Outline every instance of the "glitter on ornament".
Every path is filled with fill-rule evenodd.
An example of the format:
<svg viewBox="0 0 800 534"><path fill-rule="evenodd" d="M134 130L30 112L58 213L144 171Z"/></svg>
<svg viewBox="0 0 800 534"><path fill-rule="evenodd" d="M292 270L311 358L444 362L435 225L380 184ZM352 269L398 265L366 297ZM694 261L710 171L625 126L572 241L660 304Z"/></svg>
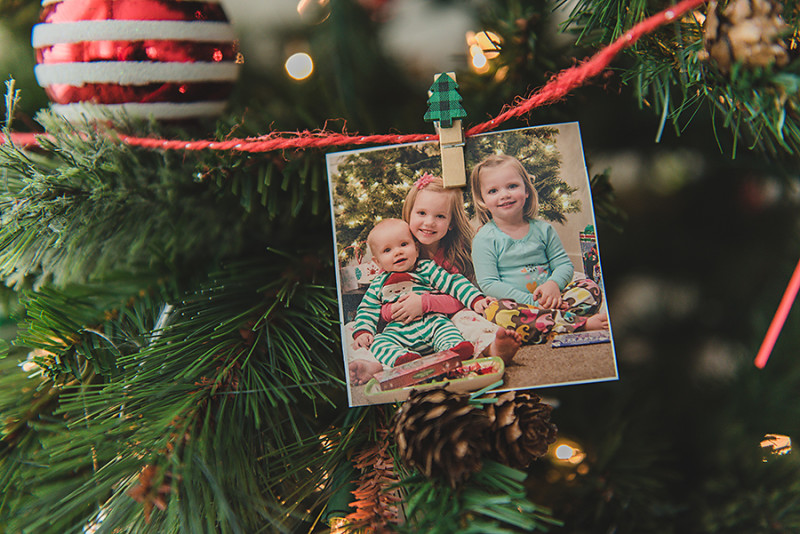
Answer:
<svg viewBox="0 0 800 534"><path fill-rule="evenodd" d="M69 119L77 119L82 115L101 116L106 112L122 111L132 117L153 117L157 119L182 119L216 116L222 113L238 76L240 62L234 33L219 1L177 2L166 0L43 0L39 24L34 26L31 39L36 55L35 76L53 103L53 110Z"/></svg>
<svg viewBox="0 0 800 534"><path fill-rule="evenodd" d="M309 24L320 24L329 18L330 14L330 0L299 0L297 7L297 13L303 21Z"/></svg>

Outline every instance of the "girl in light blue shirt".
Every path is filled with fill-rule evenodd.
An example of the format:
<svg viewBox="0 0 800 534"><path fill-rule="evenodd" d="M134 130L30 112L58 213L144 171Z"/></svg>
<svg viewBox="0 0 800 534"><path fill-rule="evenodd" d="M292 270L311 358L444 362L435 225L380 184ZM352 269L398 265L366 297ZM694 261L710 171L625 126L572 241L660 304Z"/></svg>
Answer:
<svg viewBox="0 0 800 534"><path fill-rule="evenodd" d="M572 282L574 268L557 234L551 225L535 218L538 208L538 197L532 178L516 158L505 155L493 155L484 159L473 169L470 180L473 197L479 221L483 225L472 241L472 257L477 283L485 294L499 299L486 310L487 318L501 326L515 329L526 343L542 343L548 340L548 334L608 328L608 319L606 313L598 314L602 300L600 289L594 281L587 279Z"/></svg>

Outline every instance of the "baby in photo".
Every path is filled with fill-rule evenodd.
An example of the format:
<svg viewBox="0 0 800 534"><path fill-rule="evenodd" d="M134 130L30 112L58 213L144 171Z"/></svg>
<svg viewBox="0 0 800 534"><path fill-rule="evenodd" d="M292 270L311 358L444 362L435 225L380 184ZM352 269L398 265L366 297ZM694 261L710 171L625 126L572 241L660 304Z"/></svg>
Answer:
<svg viewBox="0 0 800 534"><path fill-rule="evenodd" d="M486 309L488 303L484 295L464 276L450 273L431 260L419 259L419 253L408 223L399 219L385 219L376 225L368 235L367 242L375 261L384 271L372 281L357 310L353 328L356 348L369 348L377 361L355 360L348 365L353 384L362 384L382 369L382 365L394 366L420 358L422 353L434 351L453 350L465 359L473 358L475 346L465 339L459 330L447 316L437 313L426 314L408 322L390 321L381 333L376 333L383 305L397 301L403 294L441 291L457 299L468 308L480 314Z"/></svg>

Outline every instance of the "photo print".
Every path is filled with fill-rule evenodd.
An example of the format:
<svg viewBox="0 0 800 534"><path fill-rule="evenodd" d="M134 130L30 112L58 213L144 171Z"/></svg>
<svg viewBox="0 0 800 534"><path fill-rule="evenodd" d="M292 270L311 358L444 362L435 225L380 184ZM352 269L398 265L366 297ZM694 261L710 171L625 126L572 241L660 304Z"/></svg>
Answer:
<svg viewBox="0 0 800 534"><path fill-rule="evenodd" d="M438 142L427 142L334 153L327 155L344 360L350 406L401 401L414 389L444 386L453 391L471 392L489 388L501 391L612 380L618 378L590 191L578 123L566 123L486 134L468 138L465 148L468 182L465 188L444 189L441 179L441 162Z"/></svg>

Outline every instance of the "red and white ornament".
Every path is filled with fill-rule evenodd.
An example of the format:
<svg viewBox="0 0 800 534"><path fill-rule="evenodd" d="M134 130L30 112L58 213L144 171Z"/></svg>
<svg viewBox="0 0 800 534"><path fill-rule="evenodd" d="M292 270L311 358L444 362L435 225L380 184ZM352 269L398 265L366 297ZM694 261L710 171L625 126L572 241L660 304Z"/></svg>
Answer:
<svg viewBox="0 0 800 534"><path fill-rule="evenodd" d="M74 120L82 115L96 116L96 110L121 111L132 117L153 117L159 119L182 119L216 116L222 113L238 76L239 64L234 32L218 0L192 1L164 0L43 0L40 21L32 30L32 42L36 55L35 75L40 86L44 87L56 112Z"/></svg>

